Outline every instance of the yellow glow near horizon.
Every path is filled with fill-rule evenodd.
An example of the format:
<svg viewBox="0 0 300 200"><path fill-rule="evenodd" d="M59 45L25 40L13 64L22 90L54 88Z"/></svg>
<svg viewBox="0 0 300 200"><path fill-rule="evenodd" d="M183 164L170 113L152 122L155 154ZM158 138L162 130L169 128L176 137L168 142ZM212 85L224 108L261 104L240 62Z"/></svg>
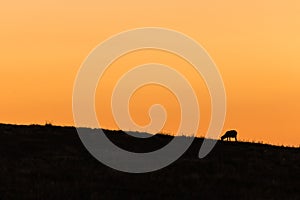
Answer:
<svg viewBox="0 0 300 200"><path fill-rule="evenodd" d="M300 2L296 0L285 1L273 0L244 2L236 0L222 1L217 0L205 1L176 2L171 0L146 2L134 0L128 1L108 1L104 2L92 0L88 1L43 1L29 0L27 1L9 1L1 3L0 12L0 56L0 88L1 92L0 111L0 122L7 123L27 124L38 123L44 124L47 120L59 125L73 125L72 112L72 92L74 80L82 62L92 49L102 41L115 34L129 29L148 26L162 27L176 30L193 38L205 47L219 68L225 84L228 101L227 117L224 129L238 129L240 139L251 141L261 141L275 144L300 145L300 127L296 125L300 117L300 90L299 71L300 61L299 57L300 47ZM137 63L162 62L179 69L186 69L178 58L159 52L136 52L116 62L132 67ZM160 94L161 98L150 98L145 105L141 103L143 90L138 91L132 100L132 113L139 124L147 123L148 116L146 111L149 104L156 102L165 103L164 98L172 98L170 93L159 88L145 88L155 94ZM200 106L204 115L201 122L203 126L198 131L202 136L209 123L209 97L205 94ZM166 132L172 131L178 126L177 105L175 101L166 109L174 117L168 118ZM108 109L97 105L98 118L108 116L104 123L107 128L115 128ZM207 92L204 85L196 83L198 93ZM98 89L96 99L100 98L101 88ZM188 75L192 80L192 75Z"/></svg>

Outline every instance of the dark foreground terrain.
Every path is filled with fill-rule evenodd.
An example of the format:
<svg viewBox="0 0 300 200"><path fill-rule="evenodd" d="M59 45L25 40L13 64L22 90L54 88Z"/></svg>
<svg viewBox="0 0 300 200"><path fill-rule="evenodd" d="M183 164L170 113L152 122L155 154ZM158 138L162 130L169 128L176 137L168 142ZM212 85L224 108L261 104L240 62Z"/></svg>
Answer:
<svg viewBox="0 0 300 200"><path fill-rule="evenodd" d="M300 199L300 149L241 142L223 142L219 141L211 153L205 159L198 159L197 155L203 139L196 139L190 148L181 158L171 165L159 171L143 174L127 174L111 169L100 163L89 154L82 144L74 128L69 127L43 126L32 125L28 126L17 126L0 124L0 199L142 199L282 199ZM157 135L146 142L131 138L121 132L111 131L105 131L112 141L125 148L138 152L142 152L161 147L173 138L169 136Z"/></svg>

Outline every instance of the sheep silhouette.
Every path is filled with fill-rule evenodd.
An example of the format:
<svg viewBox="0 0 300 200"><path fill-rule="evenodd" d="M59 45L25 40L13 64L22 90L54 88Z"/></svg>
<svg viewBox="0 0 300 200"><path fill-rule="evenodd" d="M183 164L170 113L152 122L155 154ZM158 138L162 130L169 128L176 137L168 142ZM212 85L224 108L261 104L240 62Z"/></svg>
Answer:
<svg viewBox="0 0 300 200"><path fill-rule="evenodd" d="M235 130L230 130L226 132L221 138L221 139L223 142L226 137L228 142L230 138L235 138L235 141L237 141L237 131Z"/></svg>

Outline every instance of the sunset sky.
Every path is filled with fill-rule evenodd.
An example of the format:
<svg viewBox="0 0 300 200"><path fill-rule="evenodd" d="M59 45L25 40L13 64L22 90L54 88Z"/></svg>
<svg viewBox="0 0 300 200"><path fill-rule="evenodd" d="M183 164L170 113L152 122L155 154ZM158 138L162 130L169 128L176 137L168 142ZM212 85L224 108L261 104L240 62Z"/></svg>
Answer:
<svg viewBox="0 0 300 200"><path fill-rule="evenodd" d="M227 96L227 114L224 130L233 129L238 130L238 138L245 141L261 141L267 143L300 146L300 128L298 124L300 119L300 1L258 0L248 1L230 0L226 1L214 0L173 1L169 0L160 1L156 0L148 1L133 0L127 1L91 1L51 0L39 1L35 0L21 1L2 1L0 8L0 88L1 92L0 109L0 123L29 124L44 124L47 120L58 125L74 125L72 113L72 99L73 85L78 71L83 61L98 44L115 34L131 29L145 27L159 27L171 29L181 32L194 39L206 49L218 67L225 85ZM151 62L161 63L174 67L189 78L199 98L201 113L201 121L198 135L203 137L208 126L210 115L210 99L204 83L193 71L188 63L176 56L166 52L150 50L143 50L128 54L115 61L98 87L96 101L100 103L96 105L100 123L104 128L116 129L109 107L109 92L122 73L134 66ZM172 94L165 89L154 85L137 90L129 106L133 116L138 124L147 124L149 120L147 110L153 103L160 103L166 106L169 116L163 131L170 133L176 130L180 119L178 103ZM167 100L173 102L168 105Z"/></svg>

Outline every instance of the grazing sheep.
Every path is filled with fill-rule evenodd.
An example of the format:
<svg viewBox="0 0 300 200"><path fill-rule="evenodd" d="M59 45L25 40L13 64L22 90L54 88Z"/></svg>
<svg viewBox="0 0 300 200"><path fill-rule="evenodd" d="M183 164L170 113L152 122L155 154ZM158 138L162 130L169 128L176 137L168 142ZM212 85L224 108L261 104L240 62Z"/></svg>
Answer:
<svg viewBox="0 0 300 200"><path fill-rule="evenodd" d="M227 138L227 140L228 142L230 138L235 138L235 141L237 141L237 131L235 130L229 130L231 131L227 131L221 138L222 141Z"/></svg>

